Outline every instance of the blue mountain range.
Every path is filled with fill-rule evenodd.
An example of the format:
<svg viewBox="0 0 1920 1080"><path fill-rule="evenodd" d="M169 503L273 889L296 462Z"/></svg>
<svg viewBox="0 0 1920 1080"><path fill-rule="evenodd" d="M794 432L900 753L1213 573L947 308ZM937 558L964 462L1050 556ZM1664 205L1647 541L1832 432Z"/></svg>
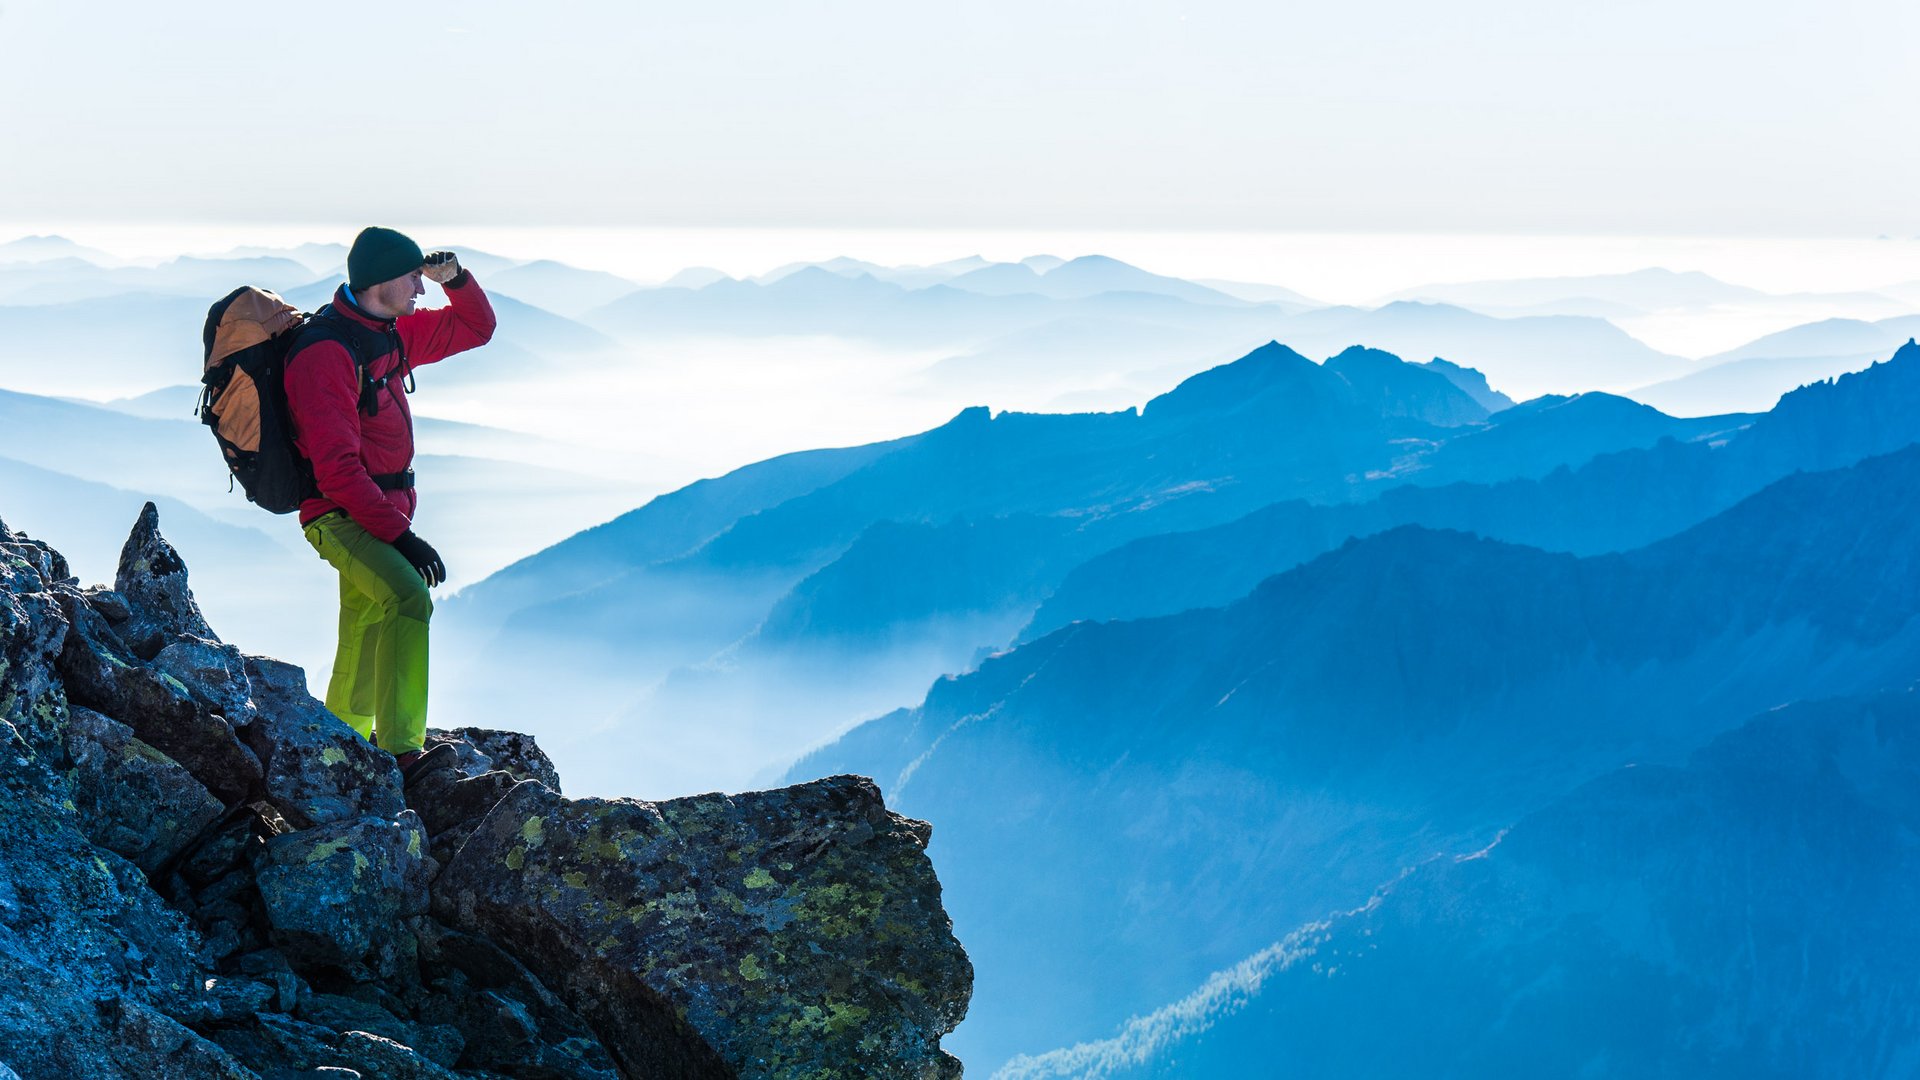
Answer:
<svg viewBox="0 0 1920 1080"><path fill-rule="evenodd" d="M1625 965L1597 982L1615 999L1716 985L1697 951L1652 974L1630 967L1674 928L1560 937L1554 919L1610 893L1631 897L1630 861L1553 864L1580 882L1525 904L1493 887L1436 910L1460 874L1505 873L1531 837L1584 820L1595 788L1627 792L1657 818L1671 785L1731 799L1748 774L1700 764L1781 705L1826 699L1862 702L1920 680L1920 575L1902 554L1920 542L1920 345L1858 373L1800 388L1766 414L1677 419L1607 394L1505 401L1468 370L1353 348L1319 364L1277 343L1189 379L1135 411L1067 416L966 410L943 427L891 442L777 458L682 490L521 563L445 605L444 620L472 652L472 710L544 707L561 718L555 752L588 789L646 793L650 776L875 776L893 805L931 822L949 909L977 964L974 1011L950 1042L975 1067L1021 1075L1245 1075L1273 1071L1261 1045L1299 1046L1309 1075L1383 1074L1431 1047L1442 1076L1526 1063L1641 1075L1637 1062L1674 1060L1711 1075L1794 1075L1811 1043L1765 1042L1753 1033L1822 1011L1823 1031L1871 1031L1880 1007L1790 995L1772 974L1741 1027L1701 1035L1699 1010L1674 1007L1638 1027L1581 1023L1597 999L1554 988L1555 956ZM1470 983L1535 1023L1484 1023L1476 1040L1448 1042L1453 1025L1409 1019L1422 995L1452 993L1436 966L1472 941L1420 923L1517 929L1510 963ZM1393 913L1400 947L1369 979L1423 979L1375 1029L1356 997L1325 989L1334 949L1367 949ZM1795 900L1741 910L1756 949L1785 956ZM1648 846L1650 904L1667 920L1685 895L1672 847ZM1742 859L1765 830L1729 826L1696 860ZM1836 1057L1850 1063L1897 1060L1898 1046ZM1885 995L1900 995L1883 964L1866 977ZM783 772L777 759L818 747Z"/></svg>
<svg viewBox="0 0 1920 1080"><path fill-rule="evenodd" d="M978 650L1005 645L1067 574L1088 560L1137 538L1224 524L1283 499L1338 505L1429 471L1488 480L1537 475L1601 452L1717 433L1746 418L1678 422L1637 406L1530 408L1507 429L1485 403L1506 404L1470 373L1355 347L1321 364L1272 343L1234 362L1191 377L1134 412L1061 415L966 410L942 427L896 443L770 461L695 487L529 559L446 605L443 620L473 663L456 681L455 709L522 705L594 717L595 762L574 766L575 782L617 793L680 770L675 731L732 725L759 761L709 760L714 785L751 780L851 723L915 697L933 677L968 666ZM732 492L715 513L686 518L680 506L705 500L707 492ZM594 672L558 688L533 673L559 669ZM639 759L662 773L615 773L618 761ZM566 735L554 734L555 752L567 756Z"/></svg>
<svg viewBox="0 0 1920 1080"><path fill-rule="evenodd" d="M922 705L870 722L796 766L794 776L854 771L876 776L892 800L935 824L935 856L950 875L947 903L978 964L977 1050L985 1061L1094 1036L1123 1016L1144 1013L1258 949L1258 936L1355 906L1402 869L1437 854L1479 851L1521 816L1593 776L1634 763L1673 761L1756 711L1786 702L1909 684L1920 675L1920 573L1900 553L1920 540L1920 446L1834 472L1794 475L1683 533L1632 552L1582 558L1409 525L1355 541L1265 582L1238 602L1149 620L1073 624L936 685ZM1128 978L1088 980L1084 973L1123 965Z"/></svg>

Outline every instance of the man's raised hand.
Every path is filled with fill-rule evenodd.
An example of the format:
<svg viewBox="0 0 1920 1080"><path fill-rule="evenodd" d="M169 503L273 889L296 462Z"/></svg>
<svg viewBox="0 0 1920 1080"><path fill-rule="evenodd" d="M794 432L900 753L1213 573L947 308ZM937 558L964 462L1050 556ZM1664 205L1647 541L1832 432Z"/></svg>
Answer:
<svg viewBox="0 0 1920 1080"><path fill-rule="evenodd" d="M422 268L423 275L434 282L444 285L460 274L461 268L456 255L449 251L437 251L427 255Z"/></svg>

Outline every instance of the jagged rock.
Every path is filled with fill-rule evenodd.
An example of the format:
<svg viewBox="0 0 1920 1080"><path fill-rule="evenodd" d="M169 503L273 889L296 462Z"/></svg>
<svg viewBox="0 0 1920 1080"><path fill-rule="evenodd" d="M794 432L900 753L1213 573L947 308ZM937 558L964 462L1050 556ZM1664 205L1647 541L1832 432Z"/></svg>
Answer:
<svg viewBox="0 0 1920 1080"><path fill-rule="evenodd" d="M146 1078L160 1076L194 1077L209 1080L253 1080L253 1074L223 1049L161 1011L138 1002L116 999L97 1003L97 1008L115 1042L104 1051L110 1058L92 1060L84 1071L67 1075L98 1077L124 1076Z"/></svg>
<svg viewBox="0 0 1920 1080"><path fill-rule="evenodd" d="M462 1063L532 1080L621 1080L609 1053L585 1022L502 948L483 938L453 930L429 917L414 921L424 976L442 993L421 1008L422 1019L457 1026L465 1040Z"/></svg>
<svg viewBox="0 0 1920 1080"><path fill-rule="evenodd" d="M176 907L190 915L205 937L207 954L221 964L224 972L257 976L277 987L286 1002L293 1001L293 987L277 976L282 971L292 971L282 957L278 966L257 970L226 959L265 946L265 924L253 869L267 839L291 830L269 804L259 803L235 807L220 824L204 833L199 842L183 856L162 892Z"/></svg>
<svg viewBox="0 0 1920 1080"><path fill-rule="evenodd" d="M64 610L51 591L67 576L66 561L45 545L11 532L0 522L0 719L5 759L21 770L10 775L29 790L51 793L37 783L64 752L64 695L54 659L59 656L70 629Z"/></svg>
<svg viewBox="0 0 1920 1080"><path fill-rule="evenodd" d="M265 804L247 804L230 812L228 820L216 828L207 832L182 862L179 871L192 888L204 888L229 876L234 870L247 867L267 839L293 830Z"/></svg>
<svg viewBox="0 0 1920 1080"><path fill-rule="evenodd" d="M194 639L180 639L164 647L150 662L154 670L183 684L196 704L224 719L231 728L242 729L252 723L255 713L248 676L241 653L236 647Z"/></svg>
<svg viewBox="0 0 1920 1080"><path fill-rule="evenodd" d="M75 770L74 797L85 830L93 842L130 860L150 875L184 851L225 809L185 768L134 736L131 728L86 708L71 708L66 747Z"/></svg>
<svg viewBox="0 0 1920 1080"><path fill-rule="evenodd" d="M71 785L61 770L66 753L69 713L56 663L69 631L67 611L54 591L72 586L65 558L0 525L0 822L0 971L0 1061L31 1080L49 1076L83 1076L105 1080L182 1076L241 1079L246 1072L166 1014L189 1010L205 976L188 923L156 896L139 867L88 843Z"/></svg>
<svg viewBox="0 0 1920 1080"><path fill-rule="evenodd" d="M276 1014L261 1014L250 1024L215 1029L212 1036L233 1055L257 1071L263 1080L332 1080L348 1077L365 1077L374 1080L473 1080L473 1072L458 1076L407 1046L387 1037L363 1031L336 1032L324 1026Z"/></svg>
<svg viewBox="0 0 1920 1080"><path fill-rule="evenodd" d="M969 970L947 931L917 826L886 813L871 785L653 803L566 804L553 765L528 736L467 728L431 736L456 746L404 789L395 765L310 698L300 669L223 646L204 623L150 505L128 543L115 589L80 589L57 551L0 528L0 832L0 1078L291 1080L629 1080L644 1076L787 1076L829 1069L868 1076L953 1074L936 1041L963 1011ZM458 930L430 917L429 832L446 858L476 847L462 895L474 926ZM519 883L488 881L510 855L528 871ZM498 905L513 895L537 908L508 919ZM576 923L616 905L623 924Z"/></svg>
<svg viewBox="0 0 1920 1080"><path fill-rule="evenodd" d="M277 996L277 988L271 984L248 978L220 977L203 982L205 993L174 1018L190 1027L200 1028L214 1025L242 1022L260 1012L270 1009Z"/></svg>
<svg viewBox="0 0 1920 1080"><path fill-rule="evenodd" d="M167 645L184 637L217 643L219 639L204 618L190 592L186 564L160 533L156 506L146 503L122 550L116 574L115 589L131 609L131 617L118 628L122 638L140 658L150 660Z"/></svg>
<svg viewBox="0 0 1920 1080"><path fill-rule="evenodd" d="M42 542L12 531L0 520L0 550L21 564L23 568L37 577L42 584L40 591L57 584L74 582L69 564L59 552Z"/></svg>
<svg viewBox="0 0 1920 1080"><path fill-rule="evenodd" d="M87 604L106 619L110 625L117 626L131 618L132 610L125 598L106 586L91 586L82 591Z"/></svg>
<svg viewBox="0 0 1920 1080"><path fill-rule="evenodd" d="M129 725L138 737L183 766L226 803L240 801L259 789L263 774L258 759L240 741L228 723L199 705L179 679L152 670L129 653L103 617L92 609L76 589L57 593L70 627L58 665L70 699Z"/></svg>
<svg viewBox="0 0 1920 1080"><path fill-rule="evenodd" d="M518 732L467 727L429 730L427 744L446 742L455 746L461 772L472 777L491 771L503 771L517 780L537 780L559 794L562 790L559 774L550 759L538 746L533 736Z"/></svg>
<svg viewBox="0 0 1920 1080"><path fill-rule="evenodd" d="M335 967L356 978L388 978L399 974L415 955L415 942L404 920L426 913L433 866L426 856L427 838L418 818L409 810L392 819L368 817L281 835L266 843L255 878L266 909L272 942L299 968Z"/></svg>
<svg viewBox="0 0 1920 1080"><path fill-rule="evenodd" d="M392 1080L459 1080L453 1073L405 1045L379 1035L363 1031L348 1031L340 1035L338 1046L351 1065L372 1076Z"/></svg>
<svg viewBox="0 0 1920 1080"><path fill-rule="evenodd" d="M315 993L302 1000L295 1013L298 1019L343 1033L364 1031L413 1049L442 1067L453 1067L464 1047L464 1039L456 1028L448 1024L417 1025L401 1018L377 1004L338 994Z"/></svg>
<svg viewBox="0 0 1920 1080"><path fill-rule="evenodd" d="M420 813L432 839L434 857L444 863L449 861L492 808L519 782L504 771L485 772L477 776L463 776L452 768L434 771L420 778L408 788L409 803Z"/></svg>
<svg viewBox="0 0 1920 1080"><path fill-rule="evenodd" d="M270 948L264 948L256 951L230 957L221 964L223 970L254 979L272 986L275 994L273 1004L274 1011L290 1013L296 1009L299 1001L312 991L307 983L295 973L286 957L278 951Z"/></svg>
<svg viewBox="0 0 1920 1080"><path fill-rule="evenodd" d="M198 941L184 918L161 901L140 869L116 854L94 847L83 833L77 808L67 800L61 780L21 754L0 757L0 942L0 1060L27 1077L86 1077L90 1080L143 1080L157 1076L246 1077L223 1053L167 1017L192 1012L210 974L197 956ZM52 726L65 728L66 714L43 705Z"/></svg>
<svg viewBox="0 0 1920 1080"><path fill-rule="evenodd" d="M433 857L445 864L495 804L517 783L531 779L559 792L557 771L531 735L475 728L429 731L427 746L451 745L455 756L427 758L408 779L406 789L407 804L420 814L431 836Z"/></svg>
<svg viewBox="0 0 1920 1080"><path fill-rule="evenodd" d="M246 730L246 739L264 765L266 796L298 826L353 820L368 816L390 819L405 808L400 774L393 757L362 738L308 693L304 671L297 666L263 657L247 657L245 667L255 699L257 718Z"/></svg>
<svg viewBox="0 0 1920 1080"><path fill-rule="evenodd" d="M564 799L538 783L519 783L485 818L434 885L435 913L455 926L499 940L597 1027L626 1073L676 1075L957 1077L960 1064L939 1049L939 1039L963 1018L971 987L971 966L952 933L925 850L929 828L888 812L871 780L844 775L778 791L649 802ZM684 1035L689 1028L720 1055L717 1064L688 1051Z"/></svg>

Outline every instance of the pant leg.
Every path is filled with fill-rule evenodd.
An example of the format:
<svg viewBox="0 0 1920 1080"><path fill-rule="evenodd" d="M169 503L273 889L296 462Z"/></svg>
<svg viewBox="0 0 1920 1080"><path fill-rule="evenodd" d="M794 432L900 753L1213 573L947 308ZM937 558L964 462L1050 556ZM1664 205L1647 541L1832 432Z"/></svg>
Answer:
<svg viewBox="0 0 1920 1080"><path fill-rule="evenodd" d="M348 575L340 573L340 613L335 661L327 687L325 702L329 710L370 741L374 736L376 702L370 661L377 636L379 614L368 597L353 585Z"/></svg>
<svg viewBox="0 0 1920 1080"><path fill-rule="evenodd" d="M342 642L346 642L346 594L351 588L365 608L357 617L354 656L350 657L349 677L344 680L339 703L358 716L362 705L370 705L380 746L396 754L420 748L424 743L428 689L428 629L433 605L424 580L395 548L373 537L343 514L320 518L308 526L309 541L343 577ZM329 709L334 709L334 691L330 682Z"/></svg>

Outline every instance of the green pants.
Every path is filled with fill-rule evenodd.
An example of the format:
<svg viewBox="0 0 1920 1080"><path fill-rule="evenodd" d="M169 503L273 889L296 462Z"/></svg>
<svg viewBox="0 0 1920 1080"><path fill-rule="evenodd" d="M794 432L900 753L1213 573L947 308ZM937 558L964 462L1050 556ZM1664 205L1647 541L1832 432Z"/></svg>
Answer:
<svg viewBox="0 0 1920 1080"><path fill-rule="evenodd" d="M344 513L329 513L304 527L305 538L339 574L341 598L337 652L325 699L327 708L361 734L395 755L422 748L426 729L428 690L428 634L432 603L424 579L393 546L374 537Z"/></svg>

